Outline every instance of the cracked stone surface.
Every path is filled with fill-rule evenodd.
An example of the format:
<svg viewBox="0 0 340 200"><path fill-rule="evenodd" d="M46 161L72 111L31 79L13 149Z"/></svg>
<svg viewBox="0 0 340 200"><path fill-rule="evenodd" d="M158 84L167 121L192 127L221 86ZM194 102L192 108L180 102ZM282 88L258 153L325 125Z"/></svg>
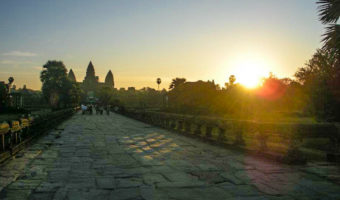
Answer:
<svg viewBox="0 0 340 200"><path fill-rule="evenodd" d="M172 199L176 200L201 199L300 199L340 199L340 172L339 167L328 163L313 163L303 166L290 166L259 158L248 154L219 147L155 127L113 113L109 116L105 115L85 115L77 114L47 134L0 166L0 199L54 199L58 200L89 199Z"/></svg>

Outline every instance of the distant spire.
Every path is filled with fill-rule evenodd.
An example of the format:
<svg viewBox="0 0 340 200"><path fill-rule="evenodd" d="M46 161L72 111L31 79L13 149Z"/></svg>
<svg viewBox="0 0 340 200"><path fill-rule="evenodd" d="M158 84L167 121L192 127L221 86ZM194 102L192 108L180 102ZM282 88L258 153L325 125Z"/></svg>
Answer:
<svg viewBox="0 0 340 200"><path fill-rule="evenodd" d="M110 69L106 76L105 81L105 85L109 86L110 87L114 88L114 78L112 73Z"/></svg>
<svg viewBox="0 0 340 200"><path fill-rule="evenodd" d="M95 73L94 67L91 61L90 61L88 66L87 68L86 75L83 82L87 85L92 87L92 86L94 87L97 82L98 82L96 78Z"/></svg>
<svg viewBox="0 0 340 200"><path fill-rule="evenodd" d="M89 77L95 77L95 72L94 67L91 61L90 62L87 68L86 76Z"/></svg>
<svg viewBox="0 0 340 200"><path fill-rule="evenodd" d="M71 81L76 82L76 79L74 73L72 69L71 68L68 74L68 77Z"/></svg>

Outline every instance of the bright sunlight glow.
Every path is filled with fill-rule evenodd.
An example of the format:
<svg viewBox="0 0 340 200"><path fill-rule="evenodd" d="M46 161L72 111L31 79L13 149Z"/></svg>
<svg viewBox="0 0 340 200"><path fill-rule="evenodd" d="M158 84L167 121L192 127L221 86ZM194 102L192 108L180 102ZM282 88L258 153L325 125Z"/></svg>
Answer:
<svg viewBox="0 0 340 200"><path fill-rule="evenodd" d="M234 68L233 73L236 77L236 82L241 84L248 88L254 88L260 85L261 81L262 78L268 76L269 72L269 71L266 70L268 66L267 67L267 63L258 59L244 59L234 63Z"/></svg>

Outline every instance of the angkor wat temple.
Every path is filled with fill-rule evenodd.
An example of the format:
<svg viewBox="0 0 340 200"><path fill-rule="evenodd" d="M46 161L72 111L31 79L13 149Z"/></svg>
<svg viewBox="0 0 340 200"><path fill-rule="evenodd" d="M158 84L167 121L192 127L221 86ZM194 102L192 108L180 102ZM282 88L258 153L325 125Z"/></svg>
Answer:
<svg viewBox="0 0 340 200"><path fill-rule="evenodd" d="M108 73L107 74L105 80L105 82L99 82L99 77L95 75L95 70L93 65L91 61L90 62L87 68L86 75L83 81L82 82L78 82L79 83L81 88L88 94L90 92L94 92L103 87L108 87L113 89L114 87L114 78L112 73L110 69ZM76 82L77 82L75 77L74 73L72 69L71 68L68 75L69 79L70 79Z"/></svg>

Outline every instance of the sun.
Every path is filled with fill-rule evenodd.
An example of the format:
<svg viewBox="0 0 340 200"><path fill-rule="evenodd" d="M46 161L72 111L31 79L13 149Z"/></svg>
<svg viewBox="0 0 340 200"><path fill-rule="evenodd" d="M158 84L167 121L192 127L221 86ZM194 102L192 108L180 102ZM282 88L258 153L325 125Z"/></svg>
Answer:
<svg viewBox="0 0 340 200"><path fill-rule="evenodd" d="M236 82L241 83L239 84L243 85L248 88L255 88L260 85L262 78L269 74L268 73L266 69L266 65L265 63L260 61L261 60L250 59L246 59L238 62L233 66L234 70L233 69L234 74L236 77Z"/></svg>

